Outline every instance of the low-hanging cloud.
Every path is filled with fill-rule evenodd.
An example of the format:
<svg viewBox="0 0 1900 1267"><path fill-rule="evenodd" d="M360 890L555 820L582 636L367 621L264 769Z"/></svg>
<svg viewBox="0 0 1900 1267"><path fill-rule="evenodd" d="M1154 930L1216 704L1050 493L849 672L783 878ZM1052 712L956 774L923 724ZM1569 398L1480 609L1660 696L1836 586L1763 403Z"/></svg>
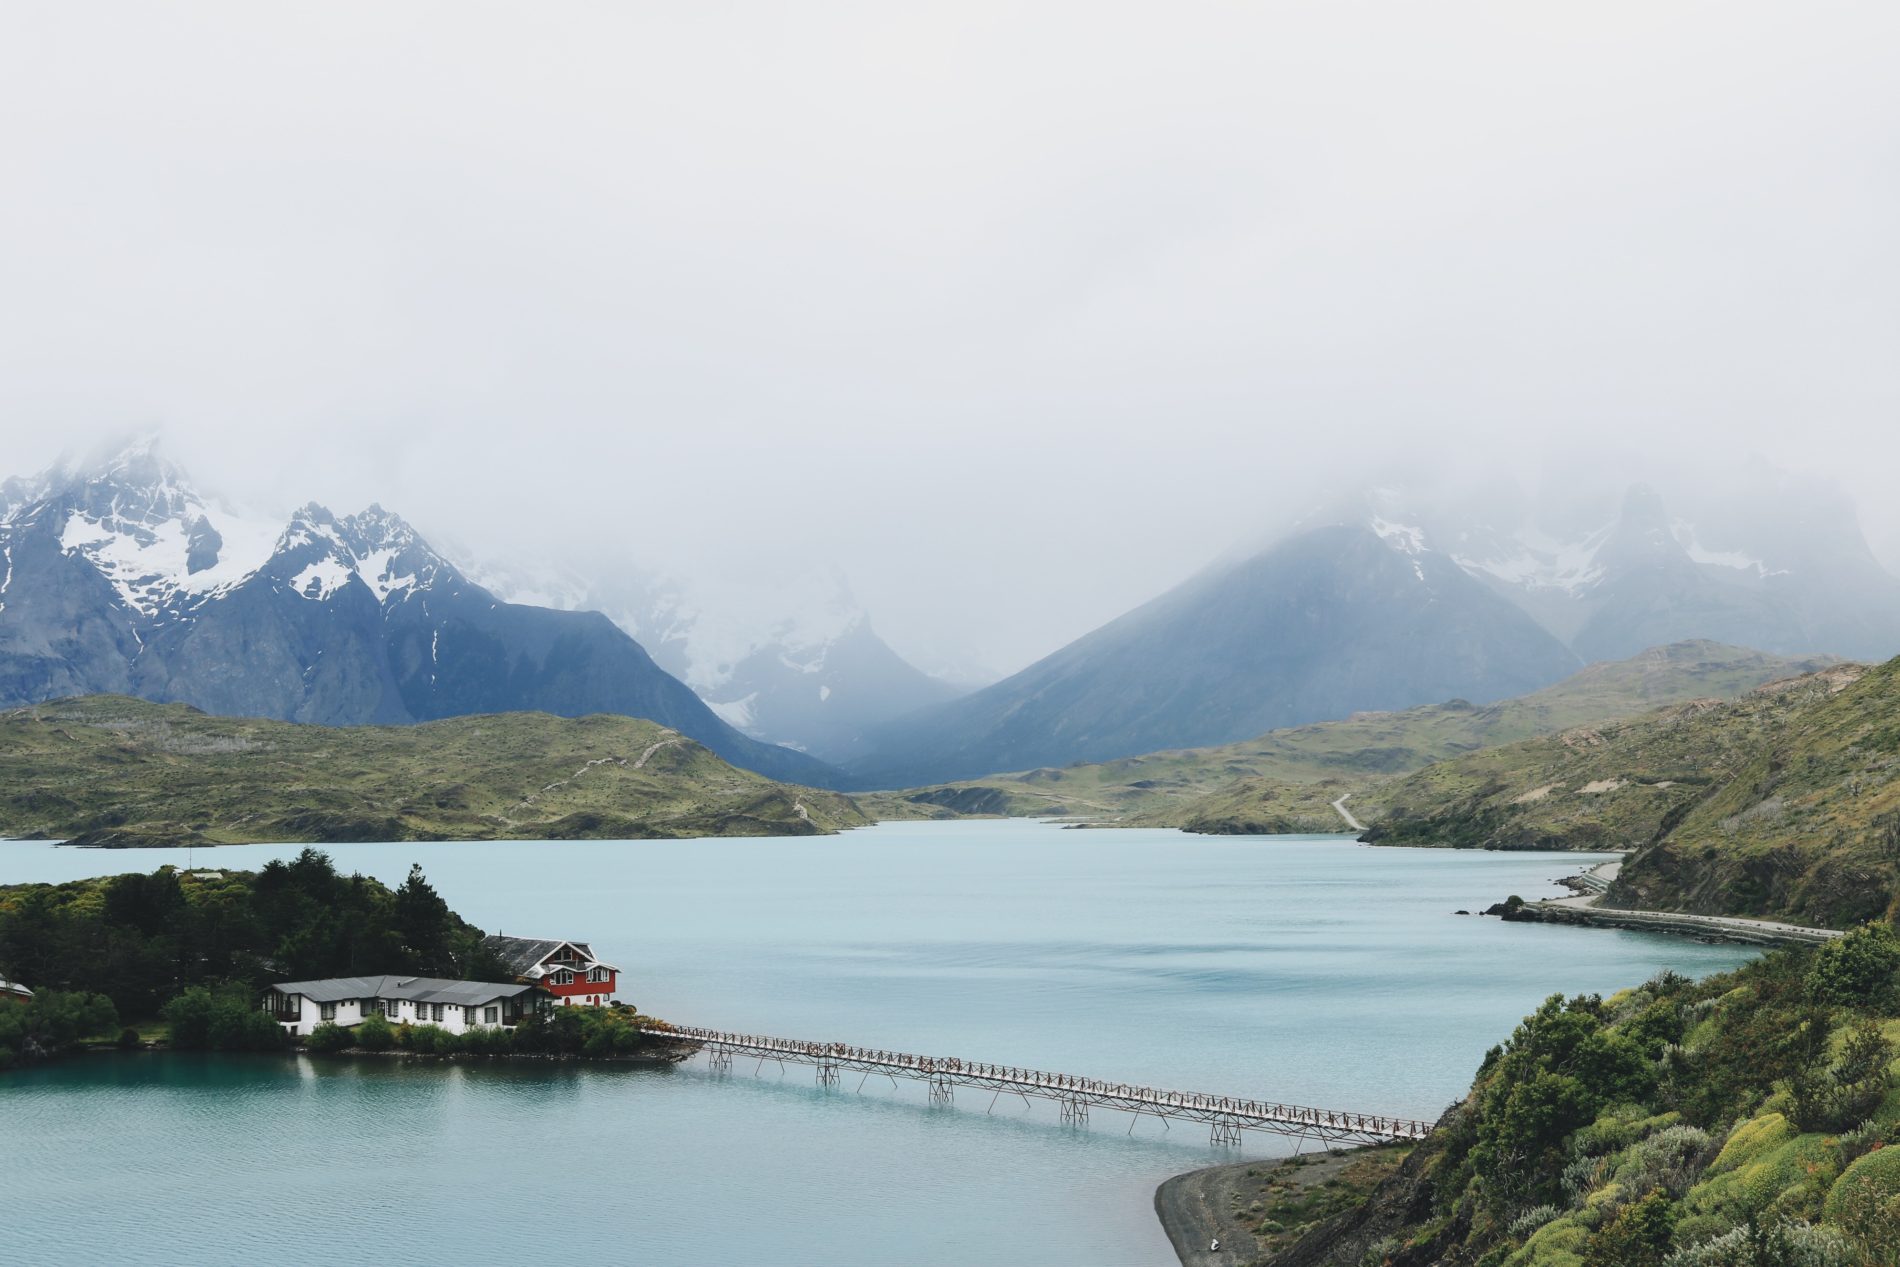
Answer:
<svg viewBox="0 0 1900 1267"><path fill-rule="evenodd" d="M746 556L840 565L898 648L1013 667L1124 609L1328 492L1399 473L1729 471L1752 455L1847 487L1882 553L1900 559L1900 512L1888 495L1900 398L1900 87L1900 13L1887 4L695 5L14 6L0 38L0 434L12 473L96 434L159 425L205 483L255 501L384 502L482 552L627 555L712 570Z"/></svg>

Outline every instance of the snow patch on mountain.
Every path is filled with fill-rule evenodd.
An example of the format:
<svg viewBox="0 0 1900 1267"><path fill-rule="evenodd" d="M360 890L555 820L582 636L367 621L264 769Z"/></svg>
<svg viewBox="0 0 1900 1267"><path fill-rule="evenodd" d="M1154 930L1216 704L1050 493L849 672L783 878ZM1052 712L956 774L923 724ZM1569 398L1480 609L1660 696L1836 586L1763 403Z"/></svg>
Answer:
<svg viewBox="0 0 1900 1267"><path fill-rule="evenodd" d="M1453 561L1470 573L1490 577L1514 587L1577 595L1602 580L1606 572L1596 556L1609 537L1614 525L1607 525L1576 540L1560 540L1534 529L1524 528L1500 544L1505 548L1488 558L1454 553Z"/></svg>
<svg viewBox="0 0 1900 1267"><path fill-rule="evenodd" d="M1705 547L1700 543L1695 526L1687 521L1676 520L1671 523L1671 532L1676 541L1694 562L1751 573L1759 578L1789 574L1787 569L1771 569L1765 561L1746 552L1737 550L1716 550Z"/></svg>
<svg viewBox="0 0 1900 1267"><path fill-rule="evenodd" d="M147 617L231 587L255 572L271 555L279 537L278 528L267 520L209 504L167 472L161 481L126 495L114 492L102 506L95 494L108 493L101 479L75 491L60 536L62 550L85 557L112 585L127 607Z"/></svg>
<svg viewBox="0 0 1900 1267"><path fill-rule="evenodd" d="M322 559L305 567L292 579L291 588L301 596L315 600L327 600L346 584L357 573L343 560L331 557Z"/></svg>
<svg viewBox="0 0 1900 1267"><path fill-rule="evenodd" d="M1389 545L1407 554L1416 555L1428 550L1425 532L1420 527L1388 521L1375 513L1370 520L1371 529Z"/></svg>
<svg viewBox="0 0 1900 1267"><path fill-rule="evenodd" d="M717 716L735 728L749 733L755 725L754 705L757 699L757 693L753 692L737 700L722 702L709 702L708 705Z"/></svg>
<svg viewBox="0 0 1900 1267"><path fill-rule="evenodd" d="M416 586L417 577L414 571L398 574L395 561L399 551L386 547L367 552L358 559L357 573L375 594L379 603L387 601L391 595Z"/></svg>

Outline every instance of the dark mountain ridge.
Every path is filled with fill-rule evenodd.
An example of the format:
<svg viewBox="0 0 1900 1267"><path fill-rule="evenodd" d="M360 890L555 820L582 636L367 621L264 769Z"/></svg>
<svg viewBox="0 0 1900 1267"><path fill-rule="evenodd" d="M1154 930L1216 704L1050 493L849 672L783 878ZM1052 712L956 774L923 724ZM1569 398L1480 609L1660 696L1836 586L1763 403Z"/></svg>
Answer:
<svg viewBox="0 0 1900 1267"><path fill-rule="evenodd" d="M193 705L213 713L335 725L398 724L477 713L535 710L569 717L598 713L634 715L678 730L736 765L776 778L814 785L836 782L834 769L802 753L750 739L727 724L605 616L506 603L471 581L398 516L377 507L341 519L315 503L302 507L280 532L206 502L148 443L82 472L57 471L18 492L0 530L0 707L110 691Z"/></svg>

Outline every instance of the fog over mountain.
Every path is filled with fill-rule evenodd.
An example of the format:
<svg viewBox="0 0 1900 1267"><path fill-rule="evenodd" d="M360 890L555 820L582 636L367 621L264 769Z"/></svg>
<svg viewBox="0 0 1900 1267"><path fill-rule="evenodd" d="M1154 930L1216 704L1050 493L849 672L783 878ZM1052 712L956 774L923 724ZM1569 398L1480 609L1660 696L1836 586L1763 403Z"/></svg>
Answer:
<svg viewBox="0 0 1900 1267"><path fill-rule="evenodd" d="M104 438L157 426L198 487L265 509L276 533L300 504L396 507L431 540L463 543L457 562L516 559L609 582L595 564L627 559L710 592L770 577L842 574L883 645L908 663L1019 670L1224 560L1238 560L1376 487L1469 512L1404 521L1585 658L1650 636L1642 602L1581 596L1582 559L1689 563L1710 621L1784 620L1788 638L1879 646L1880 605L1844 615L1772 575L1840 568L1821 592L1838 596L1900 561L1900 311L1899 12L1887 4L1724 5L816 5L559 10L430 5L14 7L0 18L0 127L10 194L0 205L0 471L24 475ZM1472 524L1512 527L1511 543L1457 540Z"/></svg>

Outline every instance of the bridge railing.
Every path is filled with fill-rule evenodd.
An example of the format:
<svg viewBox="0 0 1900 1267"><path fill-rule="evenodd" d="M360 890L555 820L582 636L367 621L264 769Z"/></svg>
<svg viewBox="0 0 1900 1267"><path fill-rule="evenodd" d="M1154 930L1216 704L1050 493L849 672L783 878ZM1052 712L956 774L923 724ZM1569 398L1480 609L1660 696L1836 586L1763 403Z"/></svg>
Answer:
<svg viewBox="0 0 1900 1267"><path fill-rule="evenodd" d="M798 1040L666 1024L645 1029L648 1034L698 1042L717 1049L819 1065L822 1074L826 1068L847 1067L924 1079L939 1087L955 1083L1027 1093L1071 1103L1094 1103L1127 1111L1212 1122L1230 1129L1249 1126L1290 1134L1312 1133L1334 1138L1423 1139L1433 1128L1429 1122L1284 1103L1164 1089L1014 1066L861 1047L847 1043Z"/></svg>

